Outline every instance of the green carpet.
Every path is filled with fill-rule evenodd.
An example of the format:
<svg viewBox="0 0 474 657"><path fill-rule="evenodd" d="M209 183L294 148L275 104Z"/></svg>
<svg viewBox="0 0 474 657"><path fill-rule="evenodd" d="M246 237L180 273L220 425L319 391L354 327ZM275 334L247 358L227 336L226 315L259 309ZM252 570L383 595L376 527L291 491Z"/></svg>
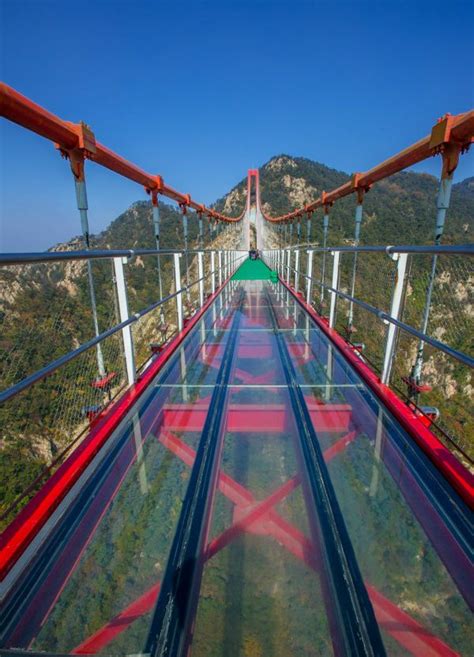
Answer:
<svg viewBox="0 0 474 657"><path fill-rule="evenodd" d="M277 273L269 268L263 261L259 259L255 260L247 259L232 276L232 280L271 280L275 283L277 280Z"/></svg>

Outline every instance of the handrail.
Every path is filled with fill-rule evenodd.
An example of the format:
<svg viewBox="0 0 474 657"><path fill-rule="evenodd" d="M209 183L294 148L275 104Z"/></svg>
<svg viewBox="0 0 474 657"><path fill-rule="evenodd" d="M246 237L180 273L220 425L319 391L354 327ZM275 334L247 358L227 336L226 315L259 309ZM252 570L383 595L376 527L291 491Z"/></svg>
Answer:
<svg viewBox="0 0 474 657"><path fill-rule="evenodd" d="M239 217L230 217L222 214L192 199L189 194L182 194L166 184L161 176L150 174L96 141L94 135L88 126L83 123L76 124L65 121L32 101L5 83L0 82L0 115L54 142L64 154L80 153L80 157L89 159L145 187L147 193L160 194L177 202L183 209L190 208L213 219L220 221L234 223L239 221L243 218L245 211Z"/></svg>
<svg viewBox="0 0 474 657"><path fill-rule="evenodd" d="M101 249L91 250L12 253L0 254L0 266L26 265L30 264L76 260L106 259L113 257L122 257L131 259L137 256L170 255L177 253L185 254L183 249ZM308 248L303 245L295 246L286 246L281 249L265 249L269 252L284 250L305 250L316 253L343 252L369 252L393 254L399 254L403 253L412 254L463 255L474 256L474 244L464 244L462 245L425 246L402 245L398 246L367 246L351 247L347 246L315 247ZM195 249L187 251L189 254L208 253L222 251L227 249ZM234 249L238 252L247 252L243 249Z"/></svg>
<svg viewBox="0 0 474 657"><path fill-rule="evenodd" d="M368 191L373 184L381 180L418 163L430 157L441 153L446 160L448 166L443 168L443 175L452 173L457 164L457 159L460 153L467 150L474 139L474 110L454 116L447 114L438 121L432 129L431 134L425 137L386 160L365 172L353 174L349 181L329 192L323 191L318 199L302 207L283 215L272 217L262 212L264 219L269 222L276 223L288 222L306 215L310 216L317 208L323 207L327 210L335 201L356 192L361 193Z"/></svg>
<svg viewBox="0 0 474 657"><path fill-rule="evenodd" d="M186 251L182 249L113 249L103 249L101 250L56 251L50 252L12 253L0 254L0 266L23 265L38 263L54 262L76 260L105 259L115 257L133 258L136 256L171 255L176 253L185 254ZM188 254L208 253L222 251L226 251L226 249L196 249L194 250L188 250ZM235 251L244 251L241 249L235 249Z"/></svg>
<svg viewBox="0 0 474 657"><path fill-rule="evenodd" d="M411 245L389 246L359 246L355 247L345 246L317 247L306 248L304 245L285 246L280 249L265 249L265 252L277 252L283 250L296 250L317 253L324 253L339 252L354 253L365 252L393 254L404 254L461 255L474 256L474 244L468 243L469 244L455 245L421 246Z"/></svg>
<svg viewBox="0 0 474 657"><path fill-rule="evenodd" d="M142 310L132 315L127 319L89 340L73 350L51 362L39 370L28 376L12 386L0 392L0 404L5 402L51 374L69 362L75 359L80 355L126 327L136 322L144 316L186 291L208 278L213 274L225 269L225 265L223 265L189 284L182 287L178 290L151 304ZM236 261L240 260L245 256L241 255Z"/></svg>
<svg viewBox="0 0 474 657"><path fill-rule="evenodd" d="M389 314L367 303L324 283L323 281L312 276L307 275L286 264L283 264L284 268L298 274L305 279L323 286L326 290L335 294L363 308L376 316L384 322L391 323L405 331L410 333L424 342L443 352L469 367L474 368L474 359L468 355L455 349L444 343L437 340L407 324L396 319ZM474 256L474 251L469 253Z"/></svg>

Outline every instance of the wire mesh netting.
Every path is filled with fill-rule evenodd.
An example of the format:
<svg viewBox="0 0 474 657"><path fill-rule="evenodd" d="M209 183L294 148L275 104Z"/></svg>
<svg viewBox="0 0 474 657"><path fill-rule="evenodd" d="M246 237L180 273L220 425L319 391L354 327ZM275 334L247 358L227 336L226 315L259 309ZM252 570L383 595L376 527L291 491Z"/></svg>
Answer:
<svg viewBox="0 0 474 657"><path fill-rule="evenodd" d="M1 268L2 296L0 303L0 380L2 388L6 388L44 366L51 361L95 336L95 328L91 306L87 264L83 260L74 262L7 267ZM96 261L91 264L97 310L97 321L99 333L116 324L117 316L110 261Z"/></svg>
<svg viewBox="0 0 474 657"><path fill-rule="evenodd" d="M460 256L450 256L442 255L434 257L415 255L410 260L407 273L407 289L403 320L422 329L422 320L429 284L434 270L433 284L429 316L426 330L427 334L464 353L472 354L474 350L473 318L474 314L474 269L472 259Z"/></svg>
<svg viewBox="0 0 474 657"><path fill-rule="evenodd" d="M415 255L409 259L407 270L406 291L402 316L404 322L459 351L472 356L474 352L474 270L471 259L460 256L437 256ZM474 410L472 370L466 365L410 335L400 331L393 373L401 387L406 382L407 376L413 372L418 359L421 391L415 396L419 404L436 406L440 412L438 424L454 443L470 457L474 458L473 436L474 432ZM430 286L432 290L428 316L424 315Z"/></svg>
<svg viewBox="0 0 474 657"><path fill-rule="evenodd" d="M121 338L120 334L113 334L100 343L100 352L106 374L99 373L98 351L94 346L48 376L4 403L0 408L0 421L2 428L1 466L4 483L1 499L0 515L4 514L17 497L26 491L22 501L23 505L43 483L43 479L30 489L34 479L42 473L47 476L59 466L80 437L98 420L103 412L125 384L125 372ZM0 523L5 524L12 517L9 513ZM12 511L13 516L18 510L16 506ZM44 470L51 465L52 469Z"/></svg>
<svg viewBox="0 0 474 657"><path fill-rule="evenodd" d="M416 255L408 257L407 270L400 319L411 326L463 353L472 355L474 350L474 272L470 259L460 256L443 255L435 258L425 255ZM473 458L474 412L472 370L455 359L426 344L422 349L420 389L414 396L410 383L410 376L420 351L420 340L400 329L397 339L392 375L392 385L419 405L436 407L441 414L434 428L449 446L460 452L457 456ZM338 289L352 296L352 285L354 280L354 297L389 314L397 272L396 262L383 253L360 253L357 257L354 279L354 253L341 253ZM363 356L380 375L382 370L387 331L387 325L374 314L357 304L338 296L336 304L335 328L347 339L363 346ZM317 282L322 276L322 254L314 252L312 303L321 315L329 315L330 292L322 294ZM331 285L333 257L328 257L325 270L325 285ZM428 320L426 326L423 321L430 281L432 286ZM320 303L325 296L327 303Z"/></svg>

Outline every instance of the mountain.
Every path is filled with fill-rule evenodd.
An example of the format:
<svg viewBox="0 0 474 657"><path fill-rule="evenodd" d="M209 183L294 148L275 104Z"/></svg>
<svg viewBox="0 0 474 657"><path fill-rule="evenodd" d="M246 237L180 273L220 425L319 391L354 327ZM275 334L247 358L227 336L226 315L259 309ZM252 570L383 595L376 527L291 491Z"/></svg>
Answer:
<svg viewBox="0 0 474 657"><path fill-rule="evenodd" d="M434 176L409 172L402 172L378 183L365 195L363 220L361 234L361 244L432 244L434 232L438 181ZM350 175L305 158L280 155L273 158L260 169L261 201L265 212L274 216L286 213L314 200L324 191L328 191L350 180ZM474 219L474 177L453 185L452 197L443 242L447 244L473 241ZM355 196L353 195L338 201L330 211L329 245L341 244L341 240L353 240ZM230 192L216 203L216 209L236 214L242 210L245 200L246 180L242 180ZM322 229L322 211L318 210L313 217L311 238L317 241L321 239Z"/></svg>
<svg viewBox="0 0 474 657"><path fill-rule="evenodd" d="M2 323L0 385L3 390L93 336L86 263L77 261L67 264L36 265L6 268L0 273L0 319ZM6 404L0 409L0 514L46 465L65 456L61 453L79 433L87 430L88 424L84 414L85 407L107 403L107 399L91 385L97 375L96 353L92 350ZM401 173L377 184L365 197L361 244L382 244L433 243L437 179L425 174ZM349 180L349 175L308 159L279 154L259 169L263 208L270 214L282 214ZM126 210L101 233L92 237L92 248L155 248L150 202L139 201ZM443 243L457 243L472 241L474 222L474 177L454 185ZM465 402L470 384L466 374L444 364L438 372L436 366L430 375L437 388L432 401L451 395L458 433L465 433L470 426ZM136 312L155 301L157 296L157 259L153 257L135 257L127 267L130 312ZM118 322L110 261L95 261L92 266L96 289L100 332ZM331 210L329 245L351 243L353 239L354 197L340 200ZM138 345L137 361L140 365L148 359L150 342L162 339L164 328L158 309L139 322L133 329ZM160 206L162 249L182 247L182 214L163 202ZM110 394L118 394L124 380L120 336L116 335L104 342L103 355L107 372L117 373ZM236 216L245 208L245 178L216 203L215 208ZM380 280L371 299L386 304L392 283L382 278L375 262L365 272L369 280ZM412 286L411 297L415 321L423 305L426 272ZM164 294L172 291L172 255L161 257ZM210 234L206 220L205 247L231 245L231 236ZM382 337L373 329L373 341L369 337L366 354L378 363ZM312 220L311 241L320 244L322 232L322 214L319 210ZM197 246L198 226L195 214L189 213L190 246ZM406 373L413 356L413 343L406 344L400 371ZM82 240L77 237L53 249L66 250L81 248ZM359 334L363 337L370 327L367 318L358 316ZM190 260L189 281L198 279L196 260ZM346 275L353 263L345 257L341 272ZM466 330L457 333L458 347L465 344ZM439 387L444 379L451 383L449 391ZM342 308L338 316L343 329L344 312ZM187 309L197 302L195 291ZM166 335L174 329L172 319ZM459 288L460 299L466 290Z"/></svg>

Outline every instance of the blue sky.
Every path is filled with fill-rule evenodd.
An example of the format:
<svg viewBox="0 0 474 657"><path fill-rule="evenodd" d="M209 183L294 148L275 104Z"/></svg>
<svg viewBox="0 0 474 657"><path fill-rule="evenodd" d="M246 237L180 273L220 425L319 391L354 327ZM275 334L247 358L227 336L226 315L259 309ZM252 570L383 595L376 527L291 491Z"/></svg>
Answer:
<svg viewBox="0 0 474 657"><path fill-rule="evenodd" d="M210 204L245 176L248 167L259 166L279 152L308 157L345 171L365 170L428 133L440 114L464 112L474 104L472 25L474 10L471 2L450 1L367 2L255 0L251 1L109 0L83 1L1 0L1 78L63 119L88 122L98 140L149 171L161 174L170 185ZM71 174L51 144L40 137L1 120L0 250L4 251L41 250L80 232ZM99 232L133 201L146 198L140 187L90 163L87 168L91 232ZM473 153L464 156L456 176L457 180L474 174ZM438 158L418 166L416 170L439 174Z"/></svg>

